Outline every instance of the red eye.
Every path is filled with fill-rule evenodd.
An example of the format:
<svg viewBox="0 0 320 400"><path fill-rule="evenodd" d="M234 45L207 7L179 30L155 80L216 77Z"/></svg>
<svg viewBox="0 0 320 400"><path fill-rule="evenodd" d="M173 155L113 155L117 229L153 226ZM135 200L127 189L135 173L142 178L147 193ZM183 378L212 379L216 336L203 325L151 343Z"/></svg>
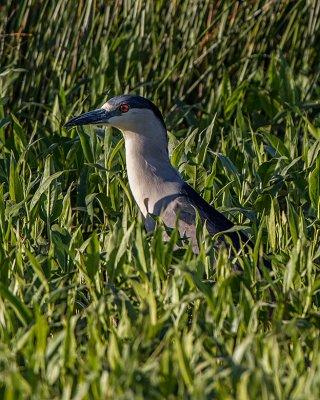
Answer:
<svg viewBox="0 0 320 400"><path fill-rule="evenodd" d="M123 104L121 104L120 107L120 111L123 113L125 113L129 111L129 105L125 103Z"/></svg>

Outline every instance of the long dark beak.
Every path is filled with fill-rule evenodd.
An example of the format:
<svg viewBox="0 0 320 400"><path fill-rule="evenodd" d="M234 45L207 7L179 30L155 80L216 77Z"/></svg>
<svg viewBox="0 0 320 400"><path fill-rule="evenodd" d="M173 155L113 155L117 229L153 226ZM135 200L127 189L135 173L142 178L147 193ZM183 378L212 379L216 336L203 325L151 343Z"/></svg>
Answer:
<svg viewBox="0 0 320 400"><path fill-rule="evenodd" d="M66 123L65 126L67 128L80 125L99 124L103 124L107 123L110 117L112 117L112 113L109 112L103 109L96 109L91 111L90 111L73 118Z"/></svg>

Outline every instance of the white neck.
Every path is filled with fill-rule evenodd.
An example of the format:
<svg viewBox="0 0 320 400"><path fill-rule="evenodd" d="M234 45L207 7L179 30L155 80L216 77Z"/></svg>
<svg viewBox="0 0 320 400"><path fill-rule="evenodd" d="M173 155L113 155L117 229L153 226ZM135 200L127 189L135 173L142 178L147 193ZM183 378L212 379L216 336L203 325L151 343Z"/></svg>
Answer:
<svg viewBox="0 0 320 400"><path fill-rule="evenodd" d="M123 131L125 140L126 160L128 177L130 188L137 204L144 216L149 213L159 215L162 210L174 196L178 194L183 182L179 174L171 165L167 149L167 143L166 132L160 123L155 129L154 123L148 128L148 124L144 123L143 128L143 132L138 132L137 129L133 132L128 130Z"/></svg>

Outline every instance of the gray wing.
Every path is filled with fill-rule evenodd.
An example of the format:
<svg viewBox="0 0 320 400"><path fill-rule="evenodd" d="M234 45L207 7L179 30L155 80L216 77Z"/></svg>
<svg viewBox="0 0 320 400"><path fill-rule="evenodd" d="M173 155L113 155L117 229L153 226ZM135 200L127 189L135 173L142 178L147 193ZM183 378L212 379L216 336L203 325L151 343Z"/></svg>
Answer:
<svg viewBox="0 0 320 400"><path fill-rule="evenodd" d="M162 210L160 214L161 218L166 226L173 228L178 225L179 232L182 238L188 238L192 245L194 252L198 253L198 245L196 235L196 210L192 203L183 195L178 195L168 203L166 207Z"/></svg>
<svg viewBox="0 0 320 400"><path fill-rule="evenodd" d="M171 202L168 205L161 214L162 219L167 226L172 227L176 226L177 217L179 220L179 231L181 236L188 237L192 244L194 252L198 252L198 245L196 235L196 214L198 213L203 222L205 222L208 230L211 235L231 229L234 225L230 220L216 210L210 205L191 187L188 184L184 183L179 195ZM244 243L244 250L248 251L249 248L253 248L253 244L243 232L240 231L236 232L227 232L223 234L231 239L231 240L235 249L239 250ZM271 270L271 263L263 256L264 266ZM218 246L224 241L223 237L218 240Z"/></svg>
<svg viewBox="0 0 320 400"><path fill-rule="evenodd" d="M227 218L204 200L192 187L185 183L182 188L182 193L188 200L198 211L200 215L202 220L206 222L208 230L211 235L215 235L216 233L228 230L234 227L234 224ZM247 237L243 232L229 232L224 234L230 238L234 246L237 250L241 247L240 244L240 240L248 245L252 248L252 244Z"/></svg>
<svg viewBox="0 0 320 400"><path fill-rule="evenodd" d="M178 224L180 235L183 237L187 237L192 243L194 250L198 249L196 234L196 214L198 213L203 223L205 223L209 233L213 236L217 233L231 229L234 225L231 221L212 207L193 189L189 185L185 183L182 188L180 194L171 201L161 212L161 217L164 223L169 227L176 227L177 219L179 220ZM245 243L250 244L247 237L241 232L228 232L226 234L231 240L236 249L240 249L240 238ZM224 239L220 238L219 243Z"/></svg>

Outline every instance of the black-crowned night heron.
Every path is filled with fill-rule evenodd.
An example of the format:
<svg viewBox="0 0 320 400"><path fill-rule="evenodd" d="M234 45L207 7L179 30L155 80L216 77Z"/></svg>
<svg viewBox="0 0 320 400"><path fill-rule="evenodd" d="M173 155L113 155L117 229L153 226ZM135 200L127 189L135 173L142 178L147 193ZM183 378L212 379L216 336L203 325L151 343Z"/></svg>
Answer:
<svg viewBox="0 0 320 400"><path fill-rule="evenodd" d="M135 200L145 219L145 226L148 231L152 231L155 225L155 221L152 215L160 216L165 225L172 228L176 226L178 219L178 227L181 236L189 238L195 251L198 249L196 234L196 226L197 212L210 234L214 235L219 232L230 230L234 226L232 222L206 202L196 191L185 182L175 168L171 165L168 152L168 145L166 125L159 109L149 100L140 96L132 95L121 95L108 100L101 108L90 111L72 119L64 126L71 127L79 125L98 124L107 125L117 128L122 131L125 141L126 161L129 184ZM239 237L244 242L248 242L248 238L243 233L229 232L227 234L233 243L236 250L241 247Z"/></svg>

